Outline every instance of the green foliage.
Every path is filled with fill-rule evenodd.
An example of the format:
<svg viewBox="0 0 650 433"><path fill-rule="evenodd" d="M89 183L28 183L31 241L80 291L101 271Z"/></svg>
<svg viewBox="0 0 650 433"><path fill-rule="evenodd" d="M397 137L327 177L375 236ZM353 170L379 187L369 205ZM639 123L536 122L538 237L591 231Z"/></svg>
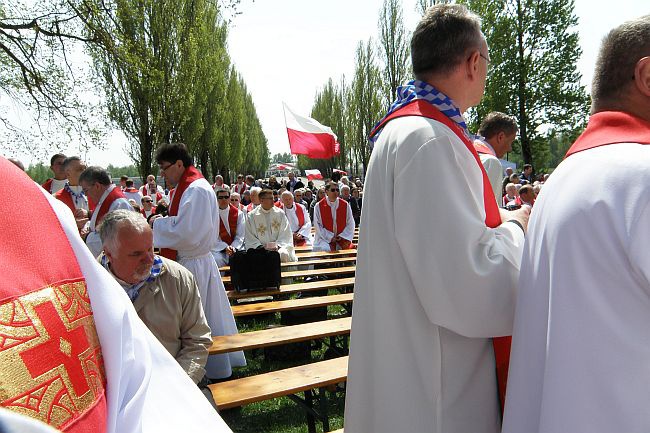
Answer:
<svg viewBox="0 0 650 433"><path fill-rule="evenodd" d="M41 162L36 163L38 164L32 164L26 168L26 172L31 178L33 180L39 184L43 183L48 179L54 175L50 170L49 166Z"/></svg>
<svg viewBox="0 0 650 433"><path fill-rule="evenodd" d="M293 159L293 155L292 154L287 152L288 153L281 153L273 154L271 158L271 163L292 163Z"/></svg>
<svg viewBox="0 0 650 433"><path fill-rule="evenodd" d="M114 166L110 163L106 169L110 173L111 177L119 177L124 175L131 177L139 177L140 175L139 171L137 166L133 165L125 166ZM141 178L146 179L146 174L145 177Z"/></svg>
<svg viewBox="0 0 650 433"><path fill-rule="evenodd" d="M485 95L480 105L470 112L470 125L475 130L481 119L490 111L501 111L517 116L520 128L520 140L514 149L521 152L521 162L532 164L538 168L551 166L556 159L550 150L547 135L551 128L557 136L570 136L583 128L588 115L589 98L580 82L581 77L576 66L581 51L576 31L577 18L574 14L574 2L565 0L550 0L542 2L534 0L468 0L462 2L483 18L483 29L488 42L492 67L487 83Z"/></svg>
<svg viewBox="0 0 650 433"><path fill-rule="evenodd" d="M380 13L379 26L379 56L382 62L381 81L384 98L387 109L396 97L396 90L407 78L409 74L409 49L410 33L404 28L403 19L403 15L400 1L396 0L385 0Z"/></svg>

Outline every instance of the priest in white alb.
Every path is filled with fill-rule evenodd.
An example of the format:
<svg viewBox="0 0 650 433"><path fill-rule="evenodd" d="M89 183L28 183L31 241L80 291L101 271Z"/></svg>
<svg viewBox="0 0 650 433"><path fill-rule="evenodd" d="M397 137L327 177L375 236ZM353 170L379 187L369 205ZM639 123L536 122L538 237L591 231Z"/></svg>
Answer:
<svg viewBox="0 0 650 433"><path fill-rule="evenodd" d="M173 143L161 145L156 152L156 158L161 174L169 184L175 187L169 209L169 216L154 215L150 219L154 232L154 246L161 248L161 255L177 261L193 273L198 286L204 311L213 336L238 334L238 332L224 286L211 250L217 242L219 213L214 191L209 183L196 168L184 144ZM206 368L206 375L212 379L226 378L232 375L232 367L247 365L242 351L209 356Z"/></svg>
<svg viewBox="0 0 650 433"><path fill-rule="evenodd" d="M306 209L302 204L295 202L293 194L288 190L281 193L281 205L280 207L284 212L287 218L293 237L294 246L312 246L311 222L308 211Z"/></svg>
<svg viewBox="0 0 650 433"><path fill-rule="evenodd" d="M349 203L343 199L339 198L340 190L338 183L334 181L330 181L325 187L325 192L326 196L315 205L314 210L314 224L316 228L315 234L313 251L333 251L353 248L352 244L355 228L355 224L352 210Z"/></svg>
<svg viewBox="0 0 650 433"><path fill-rule="evenodd" d="M273 198L273 192L269 189L264 189L259 194L260 205L248 213L246 218L245 241L245 245L246 249L255 249L261 247L273 251L278 251L282 262L287 262L298 261L294 251L293 236L287 218L282 210L274 205Z"/></svg>
<svg viewBox="0 0 650 433"><path fill-rule="evenodd" d="M212 253L218 267L229 265L230 258L234 255L236 251L243 249L244 245L245 231L245 216L243 212L236 207L230 204L230 194L227 189L217 188L215 192L217 196L219 225L217 244L212 249Z"/></svg>
<svg viewBox="0 0 650 433"><path fill-rule="evenodd" d="M649 391L650 387L650 257L647 250L650 237L650 52L650 14L618 26L603 38L592 81L592 112L587 127L569 150L566 157L544 185L531 216L529 237L524 249L516 314L503 431L507 433L554 433L577 432L600 433L640 433L650 431Z"/></svg>
<svg viewBox="0 0 650 433"><path fill-rule="evenodd" d="M83 192L89 200L95 203L95 207L90 217L88 232L86 236L86 243L93 256L96 257L102 252L102 243L99 234L99 227L104 216L109 212L119 209L134 210L122 192L120 188L113 184L107 170L97 166L92 166L85 169L79 177L79 183Z"/></svg>
<svg viewBox="0 0 650 433"><path fill-rule="evenodd" d="M480 19L460 4L438 4L428 9L413 34L411 42L412 68L417 79L397 89L398 99L371 135L375 142L366 177L355 286L345 410L345 433L499 433L501 422L493 337L511 335L517 280L529 210L499 211L486 173L471 140L462 113L481 102L489 63L489 49L480 27Z"/></svg>

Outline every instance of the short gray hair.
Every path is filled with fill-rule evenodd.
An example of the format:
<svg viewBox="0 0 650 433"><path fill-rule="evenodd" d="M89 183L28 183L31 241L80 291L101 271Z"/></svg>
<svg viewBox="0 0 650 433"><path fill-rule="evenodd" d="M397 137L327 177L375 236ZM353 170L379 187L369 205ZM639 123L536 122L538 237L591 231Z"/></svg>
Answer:
<svg viewBox="0 0 650 433"><path fill-rule="evenodd" d="M121 229L127 227L134 229L137 233L142 233L151 228L141 214L130 210L122 209L118 209L105 215L102 221L100 229L100 237L104 247L108 246L110 250L114 251L119 248L118 236Z"/></svg>
<svg viewBox="0 0 650 433"><path fill-rule="evenodd" d="M85 169L81 174L79 178L79 183L83 182L88 183L94 183L96 182L102 185L107 186L112 183L109 175L107 171L101 167L97 166L92 166Z"/></svg>
<svg viewBox="0 0 650 433"><path fill-rule="evenodd" d="M257 196L262 190L262 188L260 187L251 187L250 190L250 194L252 195L256 194Z"/></svg>
<svg viewBox="0 0 650 433"><path fill-rule="evenodd" d="M438 4L428 8L415 30L411 40L411 57L413 74L420 79L424 78L424 75L448 73L461 63L470 51L480 47L482 36L480 18L463 5L453 4Z"/></svg>
<svg viewBox="0 0 650 433"><path fill-rule="evenodd" d="M293 198L293 193L287 190L286 189L283 193L282 191L281 197L287 196Z"/></svg>
<svg viewBox="0 0 650 433"><path fill-rule="evenodd" d="M642 58L650 55L650 15L646 15L639 18L622 24L609 32L603 39L596 64L592 84L592 112L602 111L602 109L612 109L606 105L613 104L618 107L617 100L621 99L621 93L627 86L632 84L636 63Z"/></svg>
<svg viewBox="0 0 650 433"><path fill-rule="evenodd" d="M70 156L66 158L65 159L63 163L63 168L66 169L67 169L72 162L77 161L81 162L81 158L78 156Z"/></svg>

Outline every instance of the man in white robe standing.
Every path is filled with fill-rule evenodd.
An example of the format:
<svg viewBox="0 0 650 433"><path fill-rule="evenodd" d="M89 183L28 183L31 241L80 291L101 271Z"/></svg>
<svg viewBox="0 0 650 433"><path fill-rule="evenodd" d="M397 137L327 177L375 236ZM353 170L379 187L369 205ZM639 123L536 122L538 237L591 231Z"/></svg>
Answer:
<svg viewBox="0 0 650 433"><path fill-rule="evenodd" d="M649 431L648 391L650 384L650 259L647 249L650 236L650 73L650 14L616 27L603 40L592 81L592 114L586 129L569 150L566 159L559 165L542 190L532 213L529 236L524 251L514 329L511 366L503 432L508 433L550 433L579 432L600 433Z"/></svg>
<svg viewBox="0 0 650 433"><path fill-rule="evenodd" d="M61 431L76 431L118 433L231 432L189 377L140 320L126 293L90 253L79 236L75 221L66 206L39 187L24 173L0 156L0 201L16 201L0 215L4 247L0 251L0 269L4 275L0 289L0 311L19 313L3 315L3 345L0 354L0 406L48 423ZM28 231L11 222L18 219L27 206L39 224ZM13 188L19 188L22 194L15 198ZM32 431L20 426L16 431Z"/></svg>
<svg viewBox="0 0 650 433"><path fill-rule="evenodd" d="M499 159L512 150L512 144L516 137L518 131L518 127L515 119L501 112L492 112L487 114L481 123L478 132L480 137L474 141L474 145L484 166L491 184L496 201L499 207L501 207L502 199L502 192L503 168Z"/></svg>
<svg viewBox="0 0 650 433"><path fill-rule="evenodd" d="M411 42L412 65L416 80L398 89L399 98L371 136L376 139L366 178L356 276L345 414L345 433L499 433L500 417L492 338L511 334L514 312L515 290L529 209L508 212L497 207L487 176L469 137L462 113L480 102L484 89L489 59L488 47L480 28L480 19L461 5L440 4L429 8L415 30ZM426 197L414 207L412 198Z"/></svg>
<svg viewBox="0 0 650 433"><path fill-rule="evenodd" d="M113 184L107 171L100 167L96 166L92 166L85 169L79 177L79 184L82 188L83 193L92 201L95 203L95 208L90 217L87 236L86 237L86 243L93 256L96 257L102 252L102 243L99 234L99 230L102 219L109 212L119 209L134 210L122 192L120 188Z"/></svg>
<svg viewBox="0 0 650 433"><path fill-rule="evenodd" d="M154 216L149 219L154 231L154 246L161 248L161 255L177 261L193 273L198 286L205 314L213 336L238 334L231 308L215 261L211 251L217 240L219 214L215 194L210 184L193 165L192 159L183 143L161 144L156 153L156 158L161 174L169 184L175 187L169 208L169 217ZM242 351L226 354L209 356L206 368L206 375L212 379L231 377L232 368L247 365Z"/></svg>
<svg viewBox="0 0 650 433"><path fill-rule="evenodd" d="M287 262L298 261L294 250L292 233L286 216L283 211L274 205L273 198L273 192L269 189L264 189L259 194L260 205L248 213L246 218L245 239L245 243L246 249L253 249L262 247L271 251L278 251L282 262Z"/></svg>
<svg viewBox="0 0 650 433"><path fill-rule="evenodd" d="M315 234L313 251L333 251L352 248L352 241L354 236L355 226L353 214L349 203L339 197L340 191L339 183L331 180L325 187L326 196L315 205L314 212L314 224L316 228Z"/></svg>
<svg viewBox="0 0 650 433"><path fill-rule="evenodd" d="M234 255L236 251L243 249L245 236L245 216L243 212L236 207L230 204L230 194L228 190L224 189L216 189L217 204L219 208L218 213L219 221L217 222L218 230L218 237L216 246L211 250L218 267L229 265L230 258Z"/></svg>

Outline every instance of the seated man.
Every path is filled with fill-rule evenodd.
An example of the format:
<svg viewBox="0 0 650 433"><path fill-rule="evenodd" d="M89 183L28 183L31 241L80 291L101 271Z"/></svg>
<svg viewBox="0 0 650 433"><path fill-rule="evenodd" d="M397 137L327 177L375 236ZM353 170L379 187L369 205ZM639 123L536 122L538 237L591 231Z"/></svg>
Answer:
<svg viewBox="0 0 650 433"><path fill-rule="evenodd" d="M155 176L151 174L147 176L147 180L145 184L140 187L139 191L142 196L149 196L152 200L153 206L156 206L159 201L163 198L164 194L164 190L161 186L157 185Z"/></svg>
<svg viewBox="0 0 650 433"><path fill-rule="evenodd" d="M519 197L514 201L518 205L527 205L532 207L534 204L536 196L533 187L530 185L523 185L519 190Z"/></svg>
<svg viewBox="0 0 650 433"><path fill-rule="evenodd" d="M156 213L156 208L153 204L153 200L151 196L146 195L142 197L141 202L141 206L142 206L140 211L143 216L147 219L152 215Z"/></svg>
<svg viewBox="0 0 650 433"><path fill-rule="evenodd" d="M250 188L250 203L247 205L246 209L247 213L249 213L253 210L260 205L260 200L259 195L262 190L262 188L258 187L254 187ZM271 190L271 199L273 199L273 194Z"/></svg>
<svg viewBox="0 0 650 433"><path fill-rule="evenodd" d="M204 377L209 348L212 342L211 333L204 314L197 286L193 276L187 269L175 262L153 253L153 232L146 220L136 213L128 210L118 210L105 215L100 231L104 251L99 260L122 287L130 298L139 317L195 383L199 383Z"/></svg>
<svg viewBox="0 0 650 433"><path fill-rule="evenodd" d="M326 196L315 205L314 212L314 223L316 230L313 251L333 251L352 248L352 240L354 235L355 225L352 210L348 202L339 198L339 187L338 183L334 181L329 181L325 189Z"/></svg>
<svg viewBox="0 0 650 433"><path fill-rule="evenodd" d="M216 191L218 207L219 220L219 224L218 240L217 244L211 251L218 267L228 265L230 260L237 250L243 249L245 233L245 217L244 213L230 203L230 194L228 190L224 189L220 189Z"/></svg>
<svg viewBox="0 0 650 433"><path fill-rule="evenodd" d="M297 261L294 250L292 233L287 218L282 210L275 206L273 200L273 192L268 189L264 189L259 194L260 205L248 213L246 220L245 235L245 243L246 249L253 249L262 247L272 251L278 251L283 262Z"/></svg>
<svg viewBox="0 0 650 433"><path fill-rule="evenodd" d="M514 203L517 199L517 189L515 184L513 183L508 183L505 188L506 194L503 196L502 201L502 207L506 208L505 207L511 204L516 206L516 203Z"/></svg>
<svg viewBox="0 0 650 433"><path fill-rule="evenodd" d="M123 191L123 192L126 198L134 200L137 204L141 202L142 195L138 189L134 187L134 183L133 180L129 179L125 182L126 187Z"/></svg>
<svg viewBox="0 0 650 433"><path fill-rule="evenodd" d="M281 200L282 203L280 207L285 213L286 216L289 223L290 229L293 234L293 242L294 246L312 245L311 230L311 221L307 210L304 205L301 204L294 201L293 194L287 190L282 193Z"/></svg>

